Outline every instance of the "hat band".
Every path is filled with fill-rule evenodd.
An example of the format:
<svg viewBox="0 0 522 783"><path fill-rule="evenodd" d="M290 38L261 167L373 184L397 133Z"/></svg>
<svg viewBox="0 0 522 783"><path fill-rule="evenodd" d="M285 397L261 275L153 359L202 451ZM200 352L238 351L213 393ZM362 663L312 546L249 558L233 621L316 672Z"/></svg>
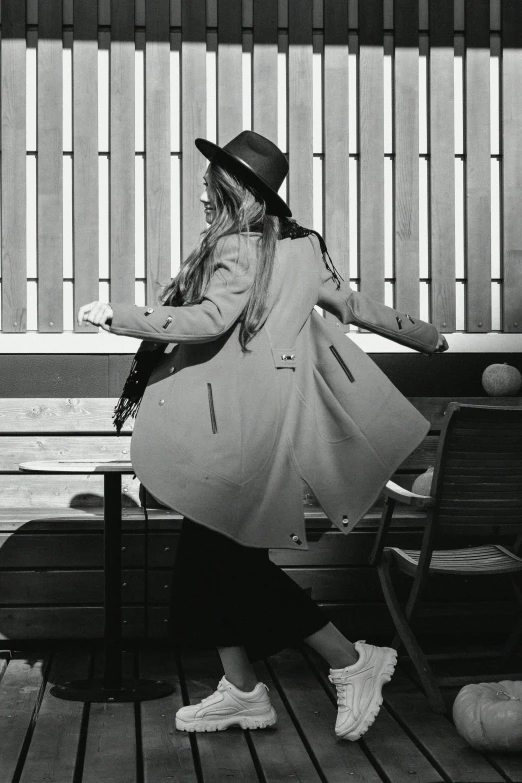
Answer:
<svg viewBox="0 0 522 783"><path fill-rule="evenodd" d="M265 185L272 190L275 190L276 194L280 186L280 185L276 188L268 183L251 165L244 160L238 155L229 151L225 147L221 149L232 157L246 168L259 180Z"/></svg>

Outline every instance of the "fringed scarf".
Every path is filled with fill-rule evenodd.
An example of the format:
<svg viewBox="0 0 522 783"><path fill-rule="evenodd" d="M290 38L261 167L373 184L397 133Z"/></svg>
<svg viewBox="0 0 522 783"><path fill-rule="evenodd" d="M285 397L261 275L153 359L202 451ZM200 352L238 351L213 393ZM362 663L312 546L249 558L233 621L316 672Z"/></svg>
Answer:
<svg viewBox="0 0 522 783"><path fill-rule="evenodd" d="M145 390L154 367L164 353L167 344L143 342L133 359L130 371L125 383L119 400L114 410L113 417L113 423L119 435L124 424L129 416L136 417ZM288 238L295 239L305 237L313 234L318 238L323 260L338 288L341 284L342 278L337 271L330 257L323 237L316 231L302 227L295 221L284 217L281 221L280 239Z"/></svg>

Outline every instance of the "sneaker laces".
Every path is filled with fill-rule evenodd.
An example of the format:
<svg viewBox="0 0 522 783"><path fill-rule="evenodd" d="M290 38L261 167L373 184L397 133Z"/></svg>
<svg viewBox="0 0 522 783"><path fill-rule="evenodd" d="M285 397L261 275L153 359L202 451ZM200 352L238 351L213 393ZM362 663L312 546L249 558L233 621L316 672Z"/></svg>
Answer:
<svg viewBox="0 0 522 783"><path fill-rule="evenodd" d="M207 703L214 698L217 692L224 692L228 689L222 679L218 684L216 691L212 694L202 699L200 703L203 704ZM264 683L260 683L263 685L268 693L269 689Z"/></svg>
<svg viewBox="0 0 522 783"><path fill-rule="evenodd" d="M347 690L344 685L349 681L347 680L337 681L333 679L329 676L330 681L335 685L337 694L337 702L338 706L349 707L346 700L347 694Z"/></svg>
<svg viewBox="0 0 522 783"><path fill-rule="evenodd" d="M221 692L225 691L226 689L225 685L220 681L215 692L206 697L201 700L200 704L205 704L209 702L209 701L213 699L218 691Z"/></svg>

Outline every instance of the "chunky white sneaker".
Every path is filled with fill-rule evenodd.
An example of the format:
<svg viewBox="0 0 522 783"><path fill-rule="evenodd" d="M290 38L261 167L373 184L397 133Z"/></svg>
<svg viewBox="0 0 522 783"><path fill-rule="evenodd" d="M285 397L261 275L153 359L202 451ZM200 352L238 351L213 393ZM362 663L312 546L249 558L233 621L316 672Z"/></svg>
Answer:
<svg viewBox="0 0 522 783"><path fill-rule="evenodd" d="M397 657L396 651L391 648L370 645L361 640L353 644L360 657L355 663L342 669L330 669L329 679L335 686L337 691L338 713L335 728L336 736L353 741L360 738L374 721L382 703L382 686L390 680L395 668Z"/></svg>
<svg viewBox="0 0 522 783"><path fill-rule="evenodd" d="M243 692L223 677L219 683L216 691L211 695L203 699L200 703L180 708L176 714L176 729L184 731L208 732L224 730L236 723L244 729L254 729L263 728L274 725L277 720L277 715L271 704L267 686L259 682L252 692Z"/></svg>

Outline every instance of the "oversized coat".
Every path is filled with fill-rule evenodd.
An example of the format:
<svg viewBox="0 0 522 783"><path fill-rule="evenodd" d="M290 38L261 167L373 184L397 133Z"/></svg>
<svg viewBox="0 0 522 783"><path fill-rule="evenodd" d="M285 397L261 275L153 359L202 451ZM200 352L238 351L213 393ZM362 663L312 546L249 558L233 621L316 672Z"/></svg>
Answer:
<svg viewBox="0 0 522 783"><path fill-rule="evenodd" d="M369 358L339 327L352 322L428 353L435 349L439 334L434 326L375 302L344 283L338 290L314 237L278 240L264 323L243 353L238 339L241 320L254 280L258 234L222 237L216 249L217 267L201 303L179 307L163 306L147 307L113 303L112 333L144 339L140 351L165 343L165 350L154 369L139 408L131 442L131 458L137 477L155 498L193 520L251 547L307 549L301 479L309 485L331 522L347 534L372 505L390 476L425 436L430 425ZM315 310L316 305L334 314L340 323L332 325Z"/></svg>

